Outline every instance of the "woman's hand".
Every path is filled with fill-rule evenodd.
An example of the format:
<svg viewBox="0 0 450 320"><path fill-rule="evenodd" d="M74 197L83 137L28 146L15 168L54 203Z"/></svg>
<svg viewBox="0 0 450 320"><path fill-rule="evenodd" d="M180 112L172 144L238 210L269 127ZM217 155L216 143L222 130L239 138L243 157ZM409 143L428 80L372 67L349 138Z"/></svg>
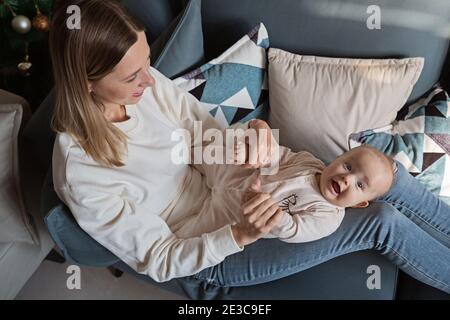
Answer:
<svg viewBox="0 0 450 320"><path fill-rule="evenodd" d="M244 160L243 168L260 168L270 165L278 144L273 136L272 131L268 124L262 120L255 119L249 122L249 130L256 130L256 145L249 145L249 141L238 141L235 147L235 158L238 162Z"/></svg>
<svg viewBox="0 0 450 320"><path fill-rule="evenodd" d="M261 193L261 182L259 177L256 182L248 189L242 198L241 203L241 219L240 223L233 225L232 228L233 236L237 244L241 247L252 243L259 239L271 231L280 221L283 215L283 212L269 194L265 193Z"/></svg>

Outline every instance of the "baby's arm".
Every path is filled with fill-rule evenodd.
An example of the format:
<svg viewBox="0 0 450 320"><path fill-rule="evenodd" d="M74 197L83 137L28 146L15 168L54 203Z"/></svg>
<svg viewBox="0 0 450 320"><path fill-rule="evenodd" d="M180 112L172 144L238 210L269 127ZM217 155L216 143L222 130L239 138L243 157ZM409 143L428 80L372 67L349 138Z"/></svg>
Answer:
<svg viewBox="0 0 450 320"><path fill-rule="evenodd" d="M323 166L323 163L317 158L310 153L306 151L301 151L295 152L290 149L286 147L280 146L280 165L287 166L296 166L304 168L310 168L314 167L315 168Z"/></svg>
<svg viewBox="0 0 450 320"><path fill-rule="evenodd" d="M227 130L241 130L242 133L249 128L250 121L243 123L236 123L229 127L219 132L217 132L211 137L205 137L200 150L191 147L191 162L193 167L203 175L206 177L207 184L211 188L216 186L225 185L227 180L238 172L246 169L241 166L237 166L236 159L242 159L241 163L245 163L246 155L246 149L241 140L237 139L238 145L236 146L227 143ZM197 163L193 163L195 159Z"/></svg>

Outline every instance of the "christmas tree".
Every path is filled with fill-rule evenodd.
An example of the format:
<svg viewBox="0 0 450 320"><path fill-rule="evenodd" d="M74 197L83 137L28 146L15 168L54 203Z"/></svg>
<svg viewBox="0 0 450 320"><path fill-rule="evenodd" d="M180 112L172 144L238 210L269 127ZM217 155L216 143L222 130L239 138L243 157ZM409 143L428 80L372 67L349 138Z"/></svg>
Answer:
<svg viewBox="0 0 450 320"><path fill-rule="evenodd" d="M29 101L33 109L37 108L36 104L39 104L45 97L51 87L51 71L49 54L48 49L48 37L50 25L52 9L54 0L0 0L0 88L4 89L23 96Z"/></svg>
<svg viewBox="0 0 450 320"><path fill-rule="evenodd" d="M12 65L20 60L25 58L27 46L34 43L41 42L46 42L48 38L48 34L51 10L53 4L53 0L0 0L0 46L2 49L0 53L0 67Z"/></svg>

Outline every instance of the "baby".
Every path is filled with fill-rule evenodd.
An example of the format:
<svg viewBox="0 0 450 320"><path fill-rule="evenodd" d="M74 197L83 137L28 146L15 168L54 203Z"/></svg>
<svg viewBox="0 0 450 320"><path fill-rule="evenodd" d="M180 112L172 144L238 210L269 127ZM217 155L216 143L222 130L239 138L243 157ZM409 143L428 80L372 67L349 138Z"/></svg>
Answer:
<svg viewBox="0 0 450 320"><path fill-rule="evenodd" d="M395 162L374 148L367 146L361 146L344 153L327 166L308 152L293 152L289 149L279 146L280 158L278 172L273 175L261 175L259 169L248 169L241 166L228 164L196 165L197 169L205 175L207 184L211 191L211 201L209 213L195 219L186 226L191 232L194 228L197 235L215 230L228 223L235 223L240 220L241 202L254 192L269 193L284 212L281 222L264 238L278 238L283 241L296 243L313 241L329 235L337 229L344 218L345 208L354 208L367 207L370 202L388 191L394 179Z"/></svg>

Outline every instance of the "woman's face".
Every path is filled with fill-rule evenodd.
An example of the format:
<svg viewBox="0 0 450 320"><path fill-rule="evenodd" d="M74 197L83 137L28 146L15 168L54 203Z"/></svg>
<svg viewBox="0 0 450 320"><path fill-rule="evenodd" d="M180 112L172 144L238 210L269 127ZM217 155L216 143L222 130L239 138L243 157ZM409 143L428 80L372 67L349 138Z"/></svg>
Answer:
<svg viewBox="0 0 450 320"><path fill-rule="evenodd" d="M150 60L150 48L147 42L146 37L144 32L139 32L137 41L127 52L120 62L116 66L113 71L99 81L89 83L89 87L94 93L105 105L109 104L130 105L135 104L141 99L144 89L155 85L155 79L149 74Z"/></svg>

